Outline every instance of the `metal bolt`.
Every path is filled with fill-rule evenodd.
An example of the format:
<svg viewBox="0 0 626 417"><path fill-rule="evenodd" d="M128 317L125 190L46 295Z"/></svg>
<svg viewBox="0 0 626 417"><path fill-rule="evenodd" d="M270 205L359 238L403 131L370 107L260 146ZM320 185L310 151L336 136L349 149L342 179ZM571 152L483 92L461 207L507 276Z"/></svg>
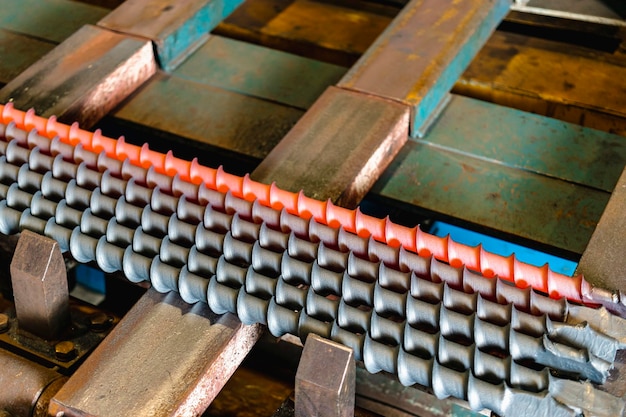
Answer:
<svg viewBox="0 0 626 417"><path fill-rule="evenodd" d="M55 345L55 354L58 359L65 362L70 361L76 357L76 349L74 343L70 341L61 341Z"/></svg>
<svg viewBox="0 0 626 417"><path fill-rule="evenodd" d="M0 313L0 333L6 332L8 330L9 326L9 317L5 314Z"/></svg>
<svg viewBox="0 0 626 417"><path fill-rule="evenodd" d="M102 332L106 330L111 326L112 322L112 318L107 314L102 312L92 314L89 319L90 325L93 331L98 332Z"/></svg>

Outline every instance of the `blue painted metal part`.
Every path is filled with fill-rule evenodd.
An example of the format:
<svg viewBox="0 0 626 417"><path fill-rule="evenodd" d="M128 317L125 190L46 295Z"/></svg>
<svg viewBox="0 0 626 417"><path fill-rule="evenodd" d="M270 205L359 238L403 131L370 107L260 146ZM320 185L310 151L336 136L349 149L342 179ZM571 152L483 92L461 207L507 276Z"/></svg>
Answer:
<svg viewBox="0 0 626 417"><path fill-rule="evenodd" d="M112 12L98 23L102 27L128 34L152 39L158 62L162 69L169 72L173 70L187 57L207 41L210 31L239 6L244 0L205 0L201 1L185 0L128 0Z"/></svg>
<svg viewBox="0 0 626 417"><path fill-rule="evenodd" d="M402 102L410 106L412 110L411 137L423 136L429 125L445 105L449 92L467 66L508 11L511 4L510 0L470 0L462 2L450 0L414 0L409 3L380 37L339 83L340 87L359 91Z"/></svg>
<svg viewBox="0 0 626 417"><path fill-rule="evenodd" d="M449 224L439 221L432 223L428 231L431 233L441 237L450 236L454 241L471 246L476 246L481 243L485 250L504 256L509 256L514 253L517 259L525 263L537 266L550 265L550 269L556 272L570 276L574 273L578 263L555 256L496 238L480 233Z"/></svg>

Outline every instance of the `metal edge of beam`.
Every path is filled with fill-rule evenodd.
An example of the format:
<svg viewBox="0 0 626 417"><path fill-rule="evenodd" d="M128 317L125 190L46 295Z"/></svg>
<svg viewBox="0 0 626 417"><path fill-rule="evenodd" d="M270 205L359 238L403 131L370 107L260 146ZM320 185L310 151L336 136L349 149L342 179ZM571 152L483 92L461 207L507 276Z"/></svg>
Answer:
<svg viewBox="0 0 626 417"><path fill-rule="evenodd" d="M23 72L0 90L0 102L14 102L15 107L25 110L32 108L40 115L45 117L56 116L60 121L77 122L84 128L89 128L138 88L156 72L156 64L150 43L141 39L119 34L91 25L86 25Z"/></svg>
<svg viewBox="0 0 626 417"><path fill-rule="evenodd" d="M422 137L429 125L445 105L444 101L448 99L448 94L462 73L510 8L510 0L483 1L477 0L454 5L454 1L424 0L412 0L339 83L340 87L351 89L406 103L412 107L411 137Z"/></svg>
<svg viewBox="0 0 626 417"><path fill-rule="evenodd" d="M97 23L100 26L118 32L149 39L153 42L156 57L163 70L169 73L208 40L210 31L229 15L241 4L244 0L204 0L200 1L186 0L182 1L172 0L127 0Z"/></svg>
<svg viewBox="0 0 626 417"><path fill-rule="evenodd" d="M162 294L149 289L108 336L52 399L49 411L52 416L62 412L67 416L97 416L101 417L125 415L178 416L199 416L217 395L260 336L262 325L245 326L232 314L218 316L202 303L191 305L187 304L175 293Z"/></svg>

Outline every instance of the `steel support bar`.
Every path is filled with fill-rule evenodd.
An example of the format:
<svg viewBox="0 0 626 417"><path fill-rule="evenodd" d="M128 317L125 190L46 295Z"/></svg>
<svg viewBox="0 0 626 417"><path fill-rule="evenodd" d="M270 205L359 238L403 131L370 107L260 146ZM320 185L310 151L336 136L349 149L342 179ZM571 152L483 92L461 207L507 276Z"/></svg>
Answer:
<svg viewBox="0 0 626 417"><path fill-rule="evenodd" d="M207 40L209 36L209 32L235 9L243 0L132 0L126 1L100 21L97 25L119 32L152 40L160 66L167 71L172 70Z"/></svg>
<svg viewBox="0 0 626 417"><path fill-rule="evenodd" d="M76 121L84 128L94 124L154 74L156 67L150 43L133 37L122 35L90 25L86 25L26 70L0 90L0 102L14 102L16 107L26 110L33 107L38 114L49 116L57 116L59 120Z"/></svg>
<svg viewBox="0 0 626 417"><path fill-rule="evenodd" d="M511 0L474 0L468 1L444 0L412 0L339 83L340 87L399 101L410 106L412 110L411 123L411 137L423 136L427 128L447 101L449 92L462 73L507 12L510 6Z"/></svg>
<svg viewBox="0 0 626 417"><path fill-rule="evenodd" d="M175 293L161 294L149 289L97 349L92 354L51 401L50 410L52 416L62 412L67 416L188 416L199 416L219 392L260 335L260 326L244 326L232 315L218 316L211 312L205 304L188 305Z"/></svg>
<svg viewBox="0 0 626 417"><path fill-rule="evenodd" d="M356 368L352 349L311 333L307 338L296 375L295 398L295 417L323 416L332 417L354 417Z"/></svg>
<svg viewBox="0 0 626 417"><path fill-rule="evenodd" d="M602 298L615 298L621 302L623 307L626 302L624 295L626 288L626 215L625 211L626 205L626 168L617 183L606 207L583 255L578 266L578 272L584 273L589 283L601 288L612 289L611 293L605 293L594 288L595 292L591 298L597 297Z"/></svg>
<svg viewBox="0 0 626 417"><path fill-rule="evenodd" d="M57 340L70 322L69 305L69 297L66 268L62 254L56 241L47 237L25 230L21 235L10 266L14 298L19 327L47 340Z"/></svg>
<svg viewBox="0 0 626 417"><path fill-rule="evenodd" d="M252 178L260 182L275 181L280 188L295 192L303 190L307 196L320 200L329 199L340 206L355 207L369 190L374 182L401 149L408 137L409 109L401 104L363 94L330 87L276 147L270 153L252 174Z"/></svg>

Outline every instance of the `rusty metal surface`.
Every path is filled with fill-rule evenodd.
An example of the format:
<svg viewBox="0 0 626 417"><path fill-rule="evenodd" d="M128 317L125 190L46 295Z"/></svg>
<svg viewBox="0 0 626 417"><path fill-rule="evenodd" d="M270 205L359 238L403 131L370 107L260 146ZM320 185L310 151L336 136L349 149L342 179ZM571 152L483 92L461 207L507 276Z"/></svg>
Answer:
<svg viewBox="0 0 626 417"><path fill-rule="evenodd" d="M578 265L577 273L583 273L589 282L603 288L626 292L626 186L626 170L624 170L595 229Z"/></svg>
<svg viewBox="0 0 626 417"><path fill-rule="evenodd" d="M48 116L56 115L61 121L78 122L85 128L89 127L104 116L152 75L157 70L150 42L112 32L94 26L86 25L65 41L23 72L0 90L0 101L5 102L13 101L17 108L27 110L32 107L41 115Z"/></svg>
<svg viewBox="0 0 626 417"><path fill-rule="evenodd" d="M0 349L0 381L2 381L0 391L0 410L4 410L14 417L47 415L46 413L42 414L42 409L47 410L47 403L51 395L59 389L66 379L54 371L2 349Z"/></svg>
<svg viewBox="0 0 626 417"><path fill-rule="evenodd" d="M251 176L259 182L276 182L279 187L294 192L304 190L306 195L321 200L330 199L338 205L353 207L363 198L374 182L408 139L409 108L403 105L382 99L333 87L330 87L276 147L266 157Z"/></svg>
<svg viewBox="0 0 626 417"><path fill-rule="evenodd" d="M244 0L127 0L121 5L101 20L98 25L118 32L149 39L153 41L160 65L168 71L173 69L188 56L208 39L209 33L212 29L235 9Z"/></svg>
<svg viewBox="0 0 626 417"><path fill-rule="evenodd" d="M135 95L118 108L114 115L116 119L130 122L209 145L261 159L275 146L303 114L302 110L209 86L162 74L157 74ZM198 157L201 162L208 156L201 152Z"/></svg>
<svg viewBox="0 0 626 417"><path fill-rule="evenodd" d="M51 401L50 411L53 415L62 411L67 416L97 415L102 417L123 415L178 416L194 416L202 413L224 385L260 335L260 326L244 326L232 315L216 316L204 304L188 305L175 293L160 294L150 289L128 313L110 335L92 354Z"/></svg>
<svg viewBox="0 0 626 417"><path fill-rule="evenodd" d="M328 86L335 84L347 70L346 68L259 46L218 36L212 36L208 41L173 72L174 76L205 85L209 85L231 91L303 109L309 108Z"/></svg>
<svg viewBox="0 0 626 417"><path fill-rule="evenodd" d="M483 0L460 1L452 0L414 0L407 4L391 24L339 83L340 87L357 90L409 104L412 108L411 136L422 136L425 130L441 108L455 82L509 9L510 0L487 1Z"/></svg>
<svg viewBox="0 0 626 417"><path fill-rule="evenodd" d="M4 320L3 315L8 319L4 331L0 329L0 347L30 358L50 368L56 368L58 372L67 375L71 374L82 362L87 355L105 338L111 328L119 322L119 318L111 314L106 314L110 325L105 330L91 323L93 317L104 313L97 308L70 298L70 311L71 323L59 339L51 341L45 340L26 332L20 330L15 315L14 305L0 296L0 324Z"/></svg>
<svg viewBox="0 0 626 417"><path fill-rule="evenodd" d="M57 242L50 238L25 230L20 236L10 268L17 319L20 328L48 340L53 340L58 338L68 325L70 321L69 310L69 295L65 263Z"/></svg>
<svg viewBox="0 0 626 417"><path fill-rule="evenodd" d="M2 58L0 61L0 82L2 85L9 82L23 71L56 46L54 43L32 38L6 30L0 28L0 55Z"/></svg>
<svg viewBox="0 0 626 417"><path fill-rule="evenodd" d="M295 396L295 417L319 416L332 417L348 417L354 415L355 397L355 382L356 372L354 354L352 349L314 334L309 334L305 344L296 375Z"/></svg>

